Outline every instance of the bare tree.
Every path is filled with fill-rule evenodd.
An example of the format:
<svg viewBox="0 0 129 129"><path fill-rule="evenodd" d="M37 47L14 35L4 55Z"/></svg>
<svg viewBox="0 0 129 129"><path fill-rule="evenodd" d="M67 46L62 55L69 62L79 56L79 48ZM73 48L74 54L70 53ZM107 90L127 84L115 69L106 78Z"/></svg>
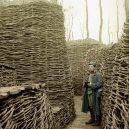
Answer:
<svg viewBox="0 0 129 129"><path fill-rule="evenodd" d="M85 0L86 6L86 26L87 38L89 38L89 29L88 16L88 0Z"/></svg>
<svg viewBox="0 0 129 129"><path fill-rule="evenodd" d="M99 0L99 4L100 14L100 24L99 37L99 42L102 43L102 34L103 22L103 17L102 6L102 2L103 1Z"/></svg>
<svg viewBox="0 0 129 129"><path fill-rule="evenodd" d="M120 1L116 0L117 13L117 41L119 38L119 2Z"/></svg>
<svg viewBox="0 0 129 129"><path fill-rule="evenodd" d="M109 40L109 44L111 42L110 31L110 24L109 15L108 17L108 32Z"/></svg>
<svg viewBox="0 0 129 129"><path fill-rule="evenodd" d="M84 35L84 28L81 23L80 19L78 19L79 21L80 26L80 30L82 37L83 40L85 36Z"/></svg>
<svg viewBox="0 0 129 129"><path fill-rule="evenodd" d="M66 37L68 41L72 38L72 35L73 31L72 33L73 23L73 15L71 11L73 8L72 6L68 7L70 8L64 9L65 17L67 21L66 30L66 36L68 37Z"/></svg>
<svg viewBox="0 0 129 129"><path fill-rule="evenodd" d="M68 29L69 27L68 35L68 39L69 41L72 37L72 33L73 21L73 15L71 14L70 13L69 17L68 21L69 19Z"/></svg>

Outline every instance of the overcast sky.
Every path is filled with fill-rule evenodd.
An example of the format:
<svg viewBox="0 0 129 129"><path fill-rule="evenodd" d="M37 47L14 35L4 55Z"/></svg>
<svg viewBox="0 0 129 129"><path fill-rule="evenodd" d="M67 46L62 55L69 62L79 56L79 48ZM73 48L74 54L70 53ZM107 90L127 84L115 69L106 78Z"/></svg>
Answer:
<svg viewBox="0 0 129 129"><path fill-rule="evenodd" d="M73 17L73 24L72 28L73 34L74 39L78 39L85 38L86 34L85 27L86 29L85 22L86 22L85 15L85 0L63 0L63 4L65 11L66 17L65 25L67 31L67 27L69 23L68 21L69 17L68 17L71 13ZM117 21L116 4L116 0L102 0L103 12L103 21L104 19L103 32L102 39L104 43L108 43L109 42L108 29L108 20L110 25L110 27L111 41L116 42L117 38L116 32L117 30ZM99 0L88 0L89 16L89 22L90 38L92 38L98 40L99 38L99 26L100 22L99 15ZM117 0L119 3L119 16L120 28L120 32L119 36L121 36L122 28L125 19L124 4L124 0ZM84 36L83 34L84 31Z"/></svg>

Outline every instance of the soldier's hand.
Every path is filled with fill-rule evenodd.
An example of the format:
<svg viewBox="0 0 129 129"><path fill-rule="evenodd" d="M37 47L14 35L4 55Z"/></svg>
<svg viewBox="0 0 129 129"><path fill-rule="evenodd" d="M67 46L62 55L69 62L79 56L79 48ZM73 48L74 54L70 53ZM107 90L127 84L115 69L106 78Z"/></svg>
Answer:
<svg viewBox="0 0 129 129"><path fill-rule="evenodd" d="M84 85L85 89L88 85L88 82L85 82Z"/></svg>

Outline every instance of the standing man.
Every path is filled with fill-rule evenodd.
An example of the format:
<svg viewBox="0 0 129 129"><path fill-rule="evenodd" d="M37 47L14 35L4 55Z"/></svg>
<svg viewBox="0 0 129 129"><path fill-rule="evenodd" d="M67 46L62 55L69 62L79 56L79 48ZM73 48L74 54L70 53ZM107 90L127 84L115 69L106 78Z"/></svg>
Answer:
<svg viewBox="0 0 129 129"><path fill-rule="evenodd" d="M90 117L91 117L89 121L85 123L88 124L93 124L91 125L96 126L100 125L101 119L100 103L101 94L102 90L103 81L102 80L102 75L98 72L95 70L96 66L95 63L91 62L89 65L89 74L85 77L84 86L85 89L83 97L82 112L86 112L84 113L90 112Z"/></svg>

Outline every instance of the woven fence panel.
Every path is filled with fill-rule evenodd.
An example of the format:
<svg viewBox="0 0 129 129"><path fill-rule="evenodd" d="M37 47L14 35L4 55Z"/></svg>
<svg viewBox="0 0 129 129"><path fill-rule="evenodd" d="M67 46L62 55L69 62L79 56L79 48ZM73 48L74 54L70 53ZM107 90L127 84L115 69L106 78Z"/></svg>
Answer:
<svg viewBox="0 0 129 129"><path fill-rule="evenodd" d="M87 70L87 67L86 69L88 62L89 64L90 58L94 54L95 56L95 52L96 50L101 48L102 47L98 42L93 40L94 41L90 40L83 40L85 41L81 40L83 41L75 41L67 42L68 55L69 59L70 65L72 76L74 88L74 91L75 95L81 95L82 93L82 89L84 77ZM88 60L87 55L88 52L89 54L90 52L89 56L90 56ZM90 54L91 50L93 50L92 52L94 53L91 53Z"/></svg>
<svg viewBox="0 0 129 129"><path fill-rule="evenodd" d="M68 62L67 49L65 43L64 17L63 14L62 9L59 5L43 2L39 2L35 3L32 3L20 5L13 5L5 7L0 7L0 47L0 63L7 65L11 67L15 68L16 76L15 75L16 85L20 85L25 82L32 81L36 83L43 82L47 84L44 88L46 89L49 98L52 106L58 106L63 108L62 116L64 116L62 122L62 127L65 126L74 119L75 114L74 107L74 102L73 100L74 94L71 76ZM65 111L65 115L64 114Z"/></svg>
<svg viewBox="0 0 129 129"><path fill-rule="evenodd" d="M5 97L6 92L7 93L10 93L9 97L4 98L0 100L1 101L0 106L0 123L1 129L53 129L54 127L54 119L51 106L50 107L50 102L49 102L47 97L44 91L40 89L33 89L35 88L30 89L31 86L30 85L28 90L28 88L24 90L24 87L11 87L13 88L7 87L6 89L4 88L0 88L0 97Z"/></svg>
<svg viewBox="0 0 129 129"><path fill-rule="evenodd" d="M118 87L116 83L115 82L118 78L118 66L119 68L117 61L116 63L116 59L120 57L122 55L120 54L119 56L121 44L116 44L112 46L104 50L105 51L101 53L103 54L102 61L103 62L102 65L101 70L103 74L103 78L104 84L103 88L102 105L102 109L103 117L102 122L103 122L102 124L103 128L111 128L111 123L112 125L111 121L114 121L115 118L112 116L115 100L116 102L115 98L112 102L110 98L114 96L113 93L116 92L116 91Z"/></svg>
<svg viewBox="0 0 129 129"><path fill-rule="evenodd" d="M110 106L103 112L108 112L107 116L104 116L105 120L104 118L103 128L106 129L111 129L115 128L122 129L128 129L129 127L129 89L128 85L129 79L129 53L128 55L129 50L128 46L129 40L129 20L128 18L124 25L123 31L122 42L119 49L117 54L113 62L114 62L113 72L113 76L112 83L110 86L111 87L109 95L108 101L110 101ZM113 49L112 52L116 50L114 49ZM105 92L103 93L106 93L106 89Z"/></svg>

